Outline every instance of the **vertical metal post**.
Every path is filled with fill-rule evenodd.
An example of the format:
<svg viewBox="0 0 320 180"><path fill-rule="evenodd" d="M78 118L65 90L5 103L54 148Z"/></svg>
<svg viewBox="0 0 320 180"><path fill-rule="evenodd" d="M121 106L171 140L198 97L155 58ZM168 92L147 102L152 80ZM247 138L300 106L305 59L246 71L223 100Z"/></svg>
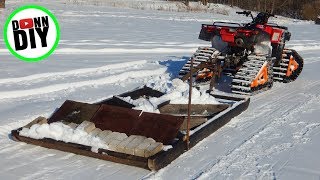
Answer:
<svg viewBox="0 0 320 180"><path fill-rule="evenodd" d="M187 126L187 133L186 137L187 135L186 142L187 150L191 149L190 148L190 121L191 109L191 105L192 89L192 85L193 69L193 56L191 59L190 71L189 88L189 92L188 109Z"/></svg>

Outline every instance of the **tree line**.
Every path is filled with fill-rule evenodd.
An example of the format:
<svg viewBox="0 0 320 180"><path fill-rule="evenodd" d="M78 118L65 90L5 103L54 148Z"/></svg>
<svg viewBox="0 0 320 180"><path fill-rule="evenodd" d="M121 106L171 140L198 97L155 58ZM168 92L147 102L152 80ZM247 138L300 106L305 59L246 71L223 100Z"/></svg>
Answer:
<svg viewBox="0 0 320 180"><path fill-rule="evenodd" d="M5 6L5 0L0 0L0 8L4 8Z"/></svg>
<svg viewBox="0 0 320 180"><path fill-rule="evenodd" d="M199 1L206 6L209 3L215 3L224 4L232 6L236 6L247 10L260 11L268 11L275 14L293 18L303 19L310 20L315 20L320 14L320 0L264 0L179 0L184 1L187 6L190 1Z"/></svg>

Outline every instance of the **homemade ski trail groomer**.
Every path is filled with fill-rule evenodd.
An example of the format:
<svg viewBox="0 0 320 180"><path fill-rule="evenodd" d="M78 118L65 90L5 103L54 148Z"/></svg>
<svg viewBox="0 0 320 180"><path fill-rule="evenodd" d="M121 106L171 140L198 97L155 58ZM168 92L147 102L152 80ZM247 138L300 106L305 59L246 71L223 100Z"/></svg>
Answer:
<svg viewBox="0 0 320 180"><path fill-rule="evenodd" d="M271 23L268 23L268 19L275 16L267 12L260 12L255 19L250 11L236 12L253 18L252 22L245 24L225 22L215 22L212 24L203 24L200 32L199 39L212 42L212 47L200 47L192 57L184 66L180 71L179 75L182 80L188 80L191 74L196 78L196 82L210 82L210 89L212 89L216 80L220 77L222 73L229 75L233 78L231 88L233 93L248 95L252 95L258 92L271 88L274 81L286 83L293 81L299 76L303 68L303 59L294 49L285 49L285 43L290 40L291 34L286 27ZM190 71L191 59L194 61L194 68Z"/></svg>
<svg viewBox="0 0 320 180"><path fill-rule="evenodd" d="M11 132L13 139L40 146L111 161L140 167L152 170L157 170L164 167L235 117L248 108L250 98L227 93L219 94L193 87L194 83L203 82L210 82L210 88L213 88L215 81L223 73L233 76L232 87L232 92L242 94L250 95L271 87L274 81L287 82L295 80L299 75L303 66L303 60L296 51L284 48L285 42L290 39L290 34L285 27L274 24L267 24L269 17L274 15L268 13L260 13L251 23L245 24L216 22L212 25L203 24L199 38L208 41L212 41L212 47L199 48L190 60L184 66L180 72L180 79L172 79L172 85L175 89L163 92L144 86L99 102L91 104L67 100L64 104L48 118L42 117L37 118L28 124ZM252 16L251 12L244 11L238 13Z"/></svg>
<svg viewBox="0 0 320 180"><path fill-rule="evenodd" d="M169 164L187 150L192 147L228 122L247 108L249 103L249 98L235 97L204 93L208 99L213 99L214 103L198 104L182 104L176 104L164 99L172 94L166 94L145 86L144 87L92 104L72 101L68 100L64 102L60 108L51 115L48 119L44 117L39 117L28 124L11 132L13 139L44 147L73 153L148 169L153 170L157 170ZM158 112L147 112L137 109L138 104L134 103L142 100L148 102L156 101L157 99L162 100L157 103L156 108Z"/></svg>

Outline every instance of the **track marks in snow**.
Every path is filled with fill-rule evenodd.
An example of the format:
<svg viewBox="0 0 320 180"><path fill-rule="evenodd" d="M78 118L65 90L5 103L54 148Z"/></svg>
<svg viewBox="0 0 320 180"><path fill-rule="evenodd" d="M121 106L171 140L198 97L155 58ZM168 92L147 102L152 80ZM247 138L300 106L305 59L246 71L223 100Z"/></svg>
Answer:
<svg viewBox="0 0 320 180"><path fill-rule="evenodd" d="M177 171L182 172L174 179L235 179L239 178L246 179L276 179L279 166L283 167L287 160L274 158L286 154L290 154L291 150L309 141L308 138L320 128L312 122L308 122L300 127L291 127L290 123L300 123L301 121L299 117L308 114L310 110L320 106L320 81L314 81L298 79L296 82L285 84L276 83L273 89L261 94L252 97L249 109L233 119L225 126L201 142L188 152L181 156L167 167L154 174L150 174L145 178L165 179L169 178L171 174ZM304 134L303 126L311 127L304 136L294 139L295 134Z"/></svg>
<svg viewBox="0 0 320 180"><path fill-rule="evenodd" d="M213 19L201 18L196 18L189 16L190 17L180 16L165 17L161 17L154 15L144 15L146 16L137 15L117 14L110 14L106 13L102 14L90 13L86 12L84 13L80 13L76 11L69 11L71 12L66 12L60 15L60 16L65 17L81 17L85 18L89 17L100 18L122 18L135 20L136 19L154 20L161 21L174 21L193 22L211 22L212 20Z"/></svg>
<svg viewBox="0 0 320 180"><path fill-rule="evenodd" d="M311 51L320 50L320 45L307 45L309 46L303 45L299 45L301 46L297 46L289 47L299 52L307 51Z"/></svg>
<svg viewBox="0 0 320 180"><path fill-rule="evenodd" d="M146 70L130 71L122 73L117 75L113 75L106 77L98 79L92 80L83 81L68 83L56 84L43 87L39 88L25 90L11 91L5 91L0 92L0 99L2 100L6 99L19 98L30 96L35 96L61 91L73 91L78 88L91 86L92 87L102 85L110 84L119 82L124 81L131 78L139 78L148 77L165 73L166 69L167 68L158 68L160 69L152 70Z"/></svg>
<svg viewBox="0 0 320 180"><path fill-rule="evenodd" d="M139 66L143 65L147 63L147 61L143 60L139 61L135 61L122 63L114 64L107 65L95 68L85 68L72 70L61 72L53 72L47 73L35 74L23 77L12 78L0 79L0 84L16 83L25 82L36 81L34 80L41 81L45 81L49 79L56 79L67 78L76 76L77 77L84 76L101 74L105 72L106 71L118 69L126 68L134 66Z"/></svg>
<svg viewBox="0 0 320 180"><path fill-rule="evenodd" d="M61 95L65 94L69 94L79 89L81 90L90 89L97 92L101 86L111 84L117 85L126 84L134 82L140 82L153 77L151 76L157 76L165 73L167 67L165 67L153 62L148 62L144 60L139 61L134 61L123 63L105 65L101 67L93 68L85 68L72 70L61 72L53 72L43 73L22 77L0 79L0 87L3 86L2 91L0 91L0 102L6 102L9 100L20 98L21 100L28 99L28 100L41 97L52 99L52 93Z"/></svg>
<svg viewBox="0 0 320 180"><path fill-rule="evenodd" d="M87 49L69 48L61 48L55 51L56 54L157 54L164 53L164 54L171 53L190 53L196 50L198 48L157 48L139 49L135 48L131 49L123 48L112 48L92 49Z"/></svg>
<svg viewBox="0 0 320 180"><path fill-rule="evenodd" d="M310 51L320 50L320 43L316 41L311 40L309 41L304 41L304 43L301 43L301 41L297 41L292 43L289 42L287 45L287 48L294 49L299 52Z"/></svg>
<svg viewBox="0 0 320 180"><path fill-rule="evenodd" d="M306 95L299 93L297 95L297 90L290 93L285 94L281 97L277 97L280 99L284 98L287 100L294 99L291 104L286 107L280 107L281 103L274 102L270 104L262 104L262 106L273 106L273 110L269 112L265 112L265 116L270 118L264 118L263 115L256 116L256 120L265 119L269 119L269 121L264 122L262 127L261 127L251 136L244 141L241 145L237 146L227 154L219 158L217 162L208 165L198 173L194 178L205 179L210 178L214 179L218 177L233 178L237 177L236 172L243 172L242 174L238 174L242 178L251 178L256 179L263 178L272 179L276 177L276 175L273 171L273 165L267 163L263 164L263 159L267 159L275 156L283 151L287 151L294 147L309 141L310 134L320 127L320 123L316 123L299 121L299 114L310 108L313 104L319 104L320 100L320 95L315 96L313 95ZM245 121L254 121L250 116L255 116L253 111L241 119L246 119ZM312 83L309 82L310 87L319 87L320 82ZM277 107L282 110L280 114L272 114ZM282 131L285 127L286 131ZM242 128L240 125L238 128Z"/></svg>
<svg viewBox="0 0 320 180"><path fill-rule="evenodd" d="M310 64L320 62L320 57L308 57L310 58L305 58L304 60L304 64Z"/></svg>
<svg viewBox="0 0 320 180"><path fill-rule="evenodd" d="M194 52L197 48L198 47L188 48L182 48L184 47L178 48L171 48L159 47L157 48L134 48L130 49L126 48L106 48L96 49L76 48L60 48L55 51L55 54L64 55L69 55L67 54L74 55L83 55L85 54L94 55L109 54L107 55L124 54L158 54L179 53L190 53ZM0 54L6 55L10 52L6 49L0 49Z"/></svg>
<svg viewBox="0 0 320 180"><path fill-rule="evenodd" d="M183 48L195 48L199 46L206 46L209 44L205 43L195 43L175 42L164 42L156 41L158 42L152 41L119 41L111 40L105 39L107 40L95 40L97 41L89 40L78 40L74 41L70 40L66 40L62 43L60 43L60 46L66 47L71 46L81 47L81 46L85 47L92 46L96 48L100 46L103 47L108 47L110 46L114 48L117 47L126 47L124 48L129 49L132 47L138 47L141 49L148 47L149 48L157 48L161 47L162 48L167 47L171 47L170 49L178 47Z"/></svg>

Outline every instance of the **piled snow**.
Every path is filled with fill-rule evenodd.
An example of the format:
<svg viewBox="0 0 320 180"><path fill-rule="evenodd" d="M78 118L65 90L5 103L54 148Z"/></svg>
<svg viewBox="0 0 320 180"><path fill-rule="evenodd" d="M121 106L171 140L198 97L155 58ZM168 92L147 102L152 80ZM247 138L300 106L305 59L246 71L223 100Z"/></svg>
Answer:
<svg viewBox="0 0 320 180"><path fill-rule="evenodd" d="M18 133L22 136L28 137L36 139L50 138L58 141L62 141L67 143L69 142L83 145L90 146L92 147L92 151L97 152L98 148L108 149L108 146L98 137L93 136L89 134L82 129L78 128L76 129L72 129L71 127L60 122L53 122L55 123L45 124L40 124L42 125L36 124L33 125L29 128L24 128Z"/></svg>
<svg viewBox="0 0 320 180"><path fill-rule="evenodd" d="M261 54L268 55L272 53L272 49L271 42L268 40L264 40L266 41L263 41L259 43L256 44L255 49L255 53L257 54Z"/></svg>
<svg viewBox="0 0 320 180"><path fill-rule="evenodd" d="M142 97L138 99L134 100L129 96L127 97L118 97L123 100L136 106L134 109L140 110L148 112L154 112L159 113L158 106L159 105L167 101L170 101L170 104L188 104L189 94L189 87L188 83L186 83L179 79L173 79L172 82L168 82L167 81L166 86L163 86L162 91L166 91L166 94L158 98L156 97L151 97L148 99ZM212 96L204 91L197 90L196 88L192 88L192 96L191 103L194 104L219 104L219 102ZM162 84L160 83L164 81L160 81L159 84Z"/></svg>
<svg viewBox="0 0 320 180"><path fill-rule="evenodd" d="M170 103L173 104L188 104L189 92L189 87L188 83L186 83L179 79L176 79L172 80L172 82L173 87L171 91L170 89L167 94L159 98L162 99L166 99L170 100ZM197 90L196 88L192 88L192 98L191 100L192 104L219 104L219 102L212 96L208 93L205 92L205 90Z"/></svg>

